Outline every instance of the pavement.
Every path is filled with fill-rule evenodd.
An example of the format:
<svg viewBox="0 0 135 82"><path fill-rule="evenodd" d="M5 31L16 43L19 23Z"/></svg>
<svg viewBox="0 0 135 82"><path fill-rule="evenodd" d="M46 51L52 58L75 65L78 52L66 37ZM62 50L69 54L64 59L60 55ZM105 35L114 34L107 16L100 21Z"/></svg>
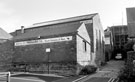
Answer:
<svg viewBox="0 0 135 82"><path fill-rule="evenodd" d="M101 67L100 70L99 70L94 74L90 75L86 78L79 81L80 82L103 82L101 81L106 82L117 82L117 78L122 67L123 69L124 65L124 61L120 60L112 60L108 62L107 63L106 65Z"/></svg>
<svg viewBox="0 0 135 82"><path fill-rule="evenodd" d="M101 77L106 77L117 78L122 67L123 69L124 65L124 61L120 60L112 60L106 63L108 64L104 66L97 72L102 73Z"/></svg>

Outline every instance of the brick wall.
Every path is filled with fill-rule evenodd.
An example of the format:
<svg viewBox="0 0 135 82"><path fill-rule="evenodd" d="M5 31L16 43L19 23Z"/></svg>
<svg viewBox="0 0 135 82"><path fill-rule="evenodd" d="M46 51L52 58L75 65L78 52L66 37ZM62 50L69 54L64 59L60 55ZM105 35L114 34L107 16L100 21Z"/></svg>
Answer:
<svg viewBox="0 0 135 82"><path fill-rule="evenodd" d="M14 57L15 55L14 59L15 57L14 61L17 62L47 62L48 55L49 53L50 61L55 62L68 61L66 62L71 61L76 61L76 43L75 38L73 35L73 39L72 41L56 42L50 43L38 44L32 45L20 46L16 46L15 49L15 53ZM51 50L51 52L47 53L46 50L46 48L50 48Z"/></svg>
<svg viewBox="0 0 135 82"><path fill-rule="evenodd" d="M10 70L11 61L12 63L12 58L14 53L13 48L13 42L8 40L9 41L3 42L5 43L0 43L0 71L8 71L9 68Z"/></svg>
<svg viewBox="0 0 135 82"><path fill-rule="evenodd" d="M65 35L60 35L56 37L71 36L73 36L73 40L69 41L57 42L50 43L38 44L32 45L20 46L16 46L14 49L15 51L13 62L20 63L27 63L32 65L28 65L29 71L47 71L48 63L48 54L49 56L49 68L51 73L51 71L56 72L62 72L62 74L67 74L64 72L71 73L76 73L76 63L77 59L76 54L76 36L73 35L75 34L69 34ZM51 49L51 52L46 52L46 49L49 48ZM53 36L49 38L54 38ZM36 65L36 63L38 64L40 65ZM64 70L66 71L63 71Z"/></svg>

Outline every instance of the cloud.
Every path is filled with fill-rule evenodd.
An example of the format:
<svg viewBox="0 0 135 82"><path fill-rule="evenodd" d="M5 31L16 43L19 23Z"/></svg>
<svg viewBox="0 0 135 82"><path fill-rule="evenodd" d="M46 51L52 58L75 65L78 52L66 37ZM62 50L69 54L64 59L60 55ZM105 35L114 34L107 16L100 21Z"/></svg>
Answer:
<svg viewBox="0 0 135 82"><path fill-rule="evenodd" d="M4 3L0 2L0 27L4 29L5 31L10 32L14 31L17 27L17 25L18 27L21 22L21 17L15 13L15 10L11 7L9 7L7 3Z"/></svg>

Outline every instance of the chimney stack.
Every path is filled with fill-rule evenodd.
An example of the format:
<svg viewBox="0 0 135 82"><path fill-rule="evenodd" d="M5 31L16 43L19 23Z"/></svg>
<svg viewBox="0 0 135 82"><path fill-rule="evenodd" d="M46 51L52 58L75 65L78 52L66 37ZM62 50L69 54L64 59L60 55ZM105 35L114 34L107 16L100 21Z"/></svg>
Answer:
<svg viewBox="0 0 135 82"><path fill-rule="evenodd" d="M24 26L21 26L21 33L24 33Z"/></svg>

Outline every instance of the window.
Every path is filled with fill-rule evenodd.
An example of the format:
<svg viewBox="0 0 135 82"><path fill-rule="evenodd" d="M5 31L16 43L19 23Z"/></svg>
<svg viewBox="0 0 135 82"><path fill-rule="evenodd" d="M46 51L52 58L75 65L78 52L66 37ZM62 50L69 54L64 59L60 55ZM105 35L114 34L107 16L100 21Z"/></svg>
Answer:
<svg viewBox="0 0 135 82"><path fill-rule="evenodd" d="M83 40L83 48L86 53L87 50L87 45L86 41Z"/></svg>

